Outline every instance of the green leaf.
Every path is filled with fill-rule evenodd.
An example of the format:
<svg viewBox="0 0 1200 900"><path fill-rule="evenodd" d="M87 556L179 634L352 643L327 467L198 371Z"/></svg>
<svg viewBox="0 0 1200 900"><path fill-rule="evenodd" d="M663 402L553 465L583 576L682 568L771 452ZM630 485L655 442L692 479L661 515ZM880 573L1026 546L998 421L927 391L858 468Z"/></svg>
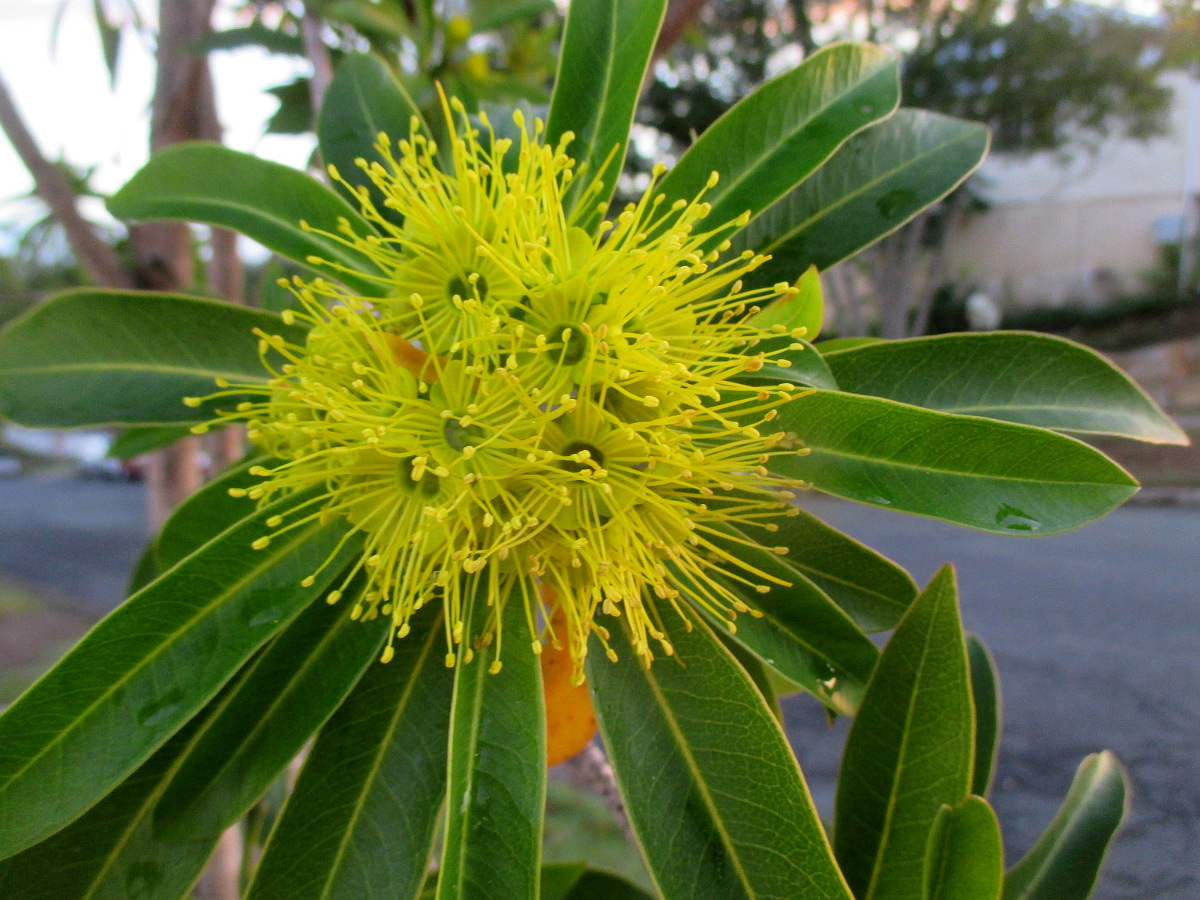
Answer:
<svg viewBox="0 0 1200 900"><path fill-rule="evenodd" d="M288 34L278 29L268 27L260 22L255 22L247 26L222 30L208 34L191 44L189 50L195 53L207 53L215 51L235 50L247 47L255 47L263 49L271 53L304 57L303 38L297 34Z"/></svg>
<svg viewBox="0 0 1200 900"><path fill-rule="evenodd" d="M815 266L810 266L796 282L797 294L778 298L749 320L749 324L761 328L780 326L789 332L797 328L805 328L805 339L809 341L815 340L823 324L824 298L819 274Z"/></svg>
<svg viewBox="0 0 1200 900"><path fill-rule="evenodd" d="M786 561L821 589L868 633L892 629L907 610L918 593L916 584L906 571L887 558L802 509L797 509L794 514L778 517L773 523L778 529L772 532L757 528L748 528L749 535L765 544L787 547Z"/></svg>
<svg viewBox="0 0 1200 900"><path fill-rule="evenodd" d="M936 817L930 837L926 862L924 900L999 900L1004 876L1003 849L1000 827L994 812L985 799L971 795L956 806L943 806Z"/></svg>
<svg viewBox="0 0 1200 900"><path fill-rule="evenodd" d="M250 474L249 469L264 462L266 458L256 457L234 465L206 484L176 508L159 533L156 544L156 557L159 570L164 572L229 528L256 513L256 502L245 497L236 498L229 495L230 488L245 489L262 482L262 478Z"/></svg>
<svg viewBox="0 0 1200 900"><path fill-rule="evenodd" d="M744 670L759 692L775 719L782 723L783 717L777 686L786 685L789 693L794 693L800 690L799 686L771 671L757 654L748 649L732 637L724 627L715 627L714 632L723 645L733 658Z"/></svg>
<svg viewBox="0 0 1200 900"><path fill-rule="evenodd" d="M975 634L968 634L967 644L975 718L975 756L971 792L981 797L987 797L994 776L1002 726L1002 709L998 676L994 660L983 642Z"/></svg>
<svg viewBox="0 0 1200 900"><path fill-rule="evenodd" d="M1109 751L1087 756L1080 766L1066 798L1050 825L1028 853L1006 876L1003 900L1084 900L1091 896L1109 847L1127 812L1128 777L1117 758Z"/></svg>
<svg viewBox="0 0 1200 900"><path fill-rule="evenodd" d="M264 92L271 95L278 101L278 107L267 121L265 131L269 134L298 135L307 134L313 130L313 112L312 81L310 76L302 75L288 82L268 89Z"/></svg>
<svg viewBox="0 0 1200 900"><path fill-rule="evenodd" d="M693 620L690 632L678 619L668 622L676 658L661 657L646 669L625 634L622 619L611 619L611 642L619 661L610 663L597 638L593 638L586 668L601 729L625 806L654 880L664 900L790 899L849 900L850 894L836 866L801 773L780 728L754 685L701 619Z"/></svg>
<svg viewBox="0 0 1200 900"><path fill-rule="evenodd" d="M529 19L555 9L554 0L493 0L493 2L472 4L471 21L474 32L479 33L498 29L522 19Z"/></svg>
<svg viewBox="0 0 1200 900"><path fill-rule="evenodd" d="M663 180L659 190L670 199L692 199L703 190L715 170L721 179L703 198L713 207L702 223L706 231L730 222L748 210L755 217L806 179L854 133L892 114L900 100L899 61L894 52L874 45L845 43L823 48L794 69L763 85L728 111L700 136ZM723 231L713 244L728 236Z"/></svg>
<svg viewBox="0 0 1200 900"><path fill-rule="evenodd" d="M345 526L319 526L315 521L287 532L262 550L251 550L251 542L269 533L263 522L273 515L284 515L308 495L296 495L269 506L142 590L97 625L71 652L0 717L0 859L45 838L90 807L128 775L202 707L250 655L322 591L357 543L347 541L311 587L299 587L338 548Z"/></svg>
<svg viewBox="0 0 1200 900"><path fill-rule="evenodd" d="M583 874L568 893L562 896L561 900L656 900L652 896L624 879L612 874L590 869ZM544 894L543 894L543 900L554 900Z"/></svg>
<svg viewBox="0 0 1200 900"><path fill-rule="evenodd" d="M181 897L196 878L220 836L220 831L204 839L178 843L164 839L151 827L152 814L172 773L194 740L201 726L227 699L228 690L154 754L146 763L82 816L38 844L0 862L0 894L8 900L98 900L156 900Z"/></svg>
<svg viewBox="0 0 1200 900"><path fill-rule="evenodd" d="M418 896L425 879L436 825L446 786L446 749L454 672L443 665L444 636L441 617L433 606L412 621L412 633L394 643L395 656L390 662L371 666L339 710L319 734L270 840L247 896L249 900L355 900L375 896L404 900Z"/></svg>
<svg viewBox="0 0 1200 900"><path fill-rule="evenodd" d="M103 0L93 0L92 6L95 23L101 42L105 65L108 72L110 90L115 88L122 37L122 28L120 24L115 25L110 22L105 10Z"/></svg>
<svg viewBox="0 0 1200 900"><path fill-rule="evenodd" d="M793 347L799 347L785 358L791 365L785 366L768 363L753 372L744 372L737 377L739 381L752 384L771 384L790 383L806 388L816 388L824 390L838 390L838 384L821 354L806 341L787 338L770 338L753 347L753 352L775 353Z"/></svg>
<svg viewBox="0 0 1200 900"><path fill-rule="evenodd" d="M915 601L884 650L848 736L839 776L835 813L834 846L845 877L859 900L922 898L925 852L934 820L943 804L956 805L968 795L972 770L974 727L966 651L960 622L953 569L945 566Z"/></svg>
<svg viewBox="0 0 1200 900"><path fill-rule="evenodd" d="M553 863L542 865L540 879L540 900L656 900L640 888L620 877L600 870L587 869L585 863ZM421 900L434 900L436 890L428 888L421 894Z"/></svg>
<svg viewBox="0 0 1200 900"><path fill-rule="evenodd" d="M235 383L265 384L269 375L258 355L255 327L303 343L304 330L287 326L275 315L232 305L168 294L81 289L62 294L30 311L0 332L0 415L30 427L69 427L103 424L167 425L208 420L217 408L228 408L239 399L227 397L194 409L183 405L183 397L214 393L214 379L220 377Z"/></svg>
<svg viewBox="0 0 1200 900"><path fill-rule="evenodd" d="M446 824L437 894L438 900L489 900L496 897L537 900L546 785L546 729L539 658L530 651L525 606L515 591L506 598L495 598L511 652L502 658L498 640L483 648L472 663L457 666L451 722ZM489 667L502 660L503 670L491 675ZM481 608L485 597L480 593L474 600ZM484 579L480 591L488 590Z"/></svg>
<svg viewBox="0 0 1200 900"><path fill-rule="evenodd" d="M815 345L817 350L823 354L883 342L882 338L862 336L858 337L837 338L821 341Z"/></svg>
<svg viewBox="0 0 1200 900"><path fill-rule="evenodd" d="M752 222L734 238L734 250L752 249L773 258L745 278L749 287L790 280L813 264L823 271L887 235L960 184L980 164L989 144L987 128L925 111L901 109L888 119L853 137L811 177Z"/></svg>
<svg viewBox="0 0 1200 900"><path fill-rule="evenodd" d="M540 900L563 900L584 874L587 868L586 863L582 862L572 862L570 863L556 863L544 864L541 869L540 878Z"/></svg>
<svg viewBox="0 0 1200 900"><path fill-rule="evenodd" d="M84 900L122 900L133 895L144 900L175 900L194 882L225 829L242 816L294 757L310 735L336 708L378 649L386 632L385 622L357 623L347 617L348 607L313 603L243 671L220 696L181 732L187 739L171 741L132 776L68 828L0 866L0 886L9 875L14 886L23 886L13 897ZM54 877L22 878L22 874L47 864L67 847L72 865L55 869Z"/></svg>
<svg viewBox="0 0 1200 900"><path fill-rule="evenodd" d="M952 334L885 342L825 354L842 390L881 397L926 408L1075 432L1121 436L1155 443L1186 444L1189 438L1142 389L1103 357L1076 343L1051 335L1017 332L995 332L983 334Z"/></svg>
<svg viewBox="0 0 1200 900"><path fill-rule="evenodd" d="M156 153L132 179L107 202L111 214L123 220L179 220L201 222L237 230L281 255L308 266L367 295L378 295L384 288L376 279L380 272L369 259L330 236L310 229L337 235L342 219L355 234L366 237L375 233L370 224L339 195L302 172L212 143L179 144ZM312 262L314 258L329 262L336 268Z"/></svg>
<svg viewBox="0 0 1200 900"><path fill-rule="evenodd" d="M765 577L751 579L769 588L765 594L747 591L746 602L762 615L740 615L730 636L792 682L808 690L839 714L853 715L878 657L878 650L864 632L826 594L769 548L763 549L739 531L729 527L727 537L717 534L705 535L721 553L752 566ZM714 619L719 628L725 624Z"/></svg>
<svg viewBox="0 0 1200 900"><path fill-rule="evenodd" d="M171 780L156 815L156 826L182 839L198 831L220 833L244 815L347 696L369 664L378 656L390 623L388 616L361 623L349 616L362 591L361 577L336 606L323 602L312 603L265 649L229 702L206 727Z"/></svg>
<svg viewBox="0 0 1200 900"><path fill-rule="evenodd" d="M336 0L322 5L321 15L327 19L347 24L366 36L374 36L387 40L400 40L409 34L409 22L403 7L399 4L383 4L375 2L359 2L359 0Z"/></svg>
<svg viewBox="0 0 1200 900"><path fill-rule="evenodd" d="M567 151L586 172L577 185L599 178L605 182L605 190L592 199L597 208L586 212L580 224L589 231L600 221L603 206L611 196L622 167L636 105L666 7L666 0L575 0L569 6L547 125L546 142L554 146L567 131L576 135ZM568 209L579 201L579 190L568 193Z"/></svg>
<svg viewBox="0 0 1200 900"><path fill-rule="evenodd" d="M136 593L160 575L163 570L157 565L157 539L151 539L147 544L138 559L131 574L126 593L130 595Z"/></svg>
<svg viewBox="0 0 1200 900"><path fill-rule="evenodd" d="M941 519L995 533L1023 535L1052 534L1081 526L1108 513L1136 491L1136 481L1107 457L1075 439L1033 427L926 410L882 399L837 392L817 391L786 403L776 422L811 452L773 457L769 466L781 474L807 481L821 491L857 501Z"/></svg>
<svg viewBox="0 0 1200 900"><path fill-rule="evenodd" d="M396 141L409 138L412 117L423 120L419 109L382 60L368 52L348 56L341 61L330 84L318 118L317 133L321 155L325 163L336 167L341 177L354 186L374 189L373 184L356 163L359 158L371 163L382 161L375 147L378 135L383 132ZM390 211L378 204L382 215ZM345 194L344 185L337 184L338 189Z"/></svg>
<svg viewBox="0 0 1200 900"><path fill-rule="evenodd" d="M190 426L146 426L127 428L114 440L107 453L108 457L125 461L167 446L191 434Z"/></svg>

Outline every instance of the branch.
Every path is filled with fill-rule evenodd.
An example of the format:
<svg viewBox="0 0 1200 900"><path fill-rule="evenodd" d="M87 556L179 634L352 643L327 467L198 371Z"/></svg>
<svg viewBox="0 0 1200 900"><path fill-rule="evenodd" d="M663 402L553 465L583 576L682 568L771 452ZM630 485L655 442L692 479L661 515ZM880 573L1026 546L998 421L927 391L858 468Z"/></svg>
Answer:
<svg viewBox="0 0 1200 900"><path fill-rule="evenodd" d="M42 154L15 105L4 81L0 77L0 126L34 180L36 192L48 206L52 217L63 227L72 251L89 276L97 283L106 287L127 288L132 287L132 279L122 266L111 246L105 242L93 225L80 215L77 204L78 198L65 174Z"/></svg>
<svg viewBox="0 0 1200 900"><path fill-rule="evenodd" d="M707 4L709 0L671 0L652 56L652 62L661 58L667 54Z"/></svg>
<svg viewBox="0 0 1200 900"><path fill-rule="evenodd" d="M323 22L319 15L306 7L301 23L301 29L305 53L313 68L310 84L311 103L313 110L313 122L317 123L325 95L333 77L333 67L330 52L322 37Z"/></svg>
<svg viewBox="0 0 1200 900"><path fill-rule="evenodd" d="M603 800L630 843L636 847L636 842L621 798L616 783L613 771L605 753L596 743L591 743L579 753L564 763L562 767L567 781L575 786L597 795Z"/></svg>

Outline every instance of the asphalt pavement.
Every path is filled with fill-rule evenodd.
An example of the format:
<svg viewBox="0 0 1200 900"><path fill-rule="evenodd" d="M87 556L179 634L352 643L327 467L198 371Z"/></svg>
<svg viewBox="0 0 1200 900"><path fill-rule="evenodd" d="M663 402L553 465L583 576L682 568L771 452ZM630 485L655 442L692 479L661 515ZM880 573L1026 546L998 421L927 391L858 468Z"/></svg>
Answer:
<svg viewBox="0 0 1200 900"><path fill-rule="evenodd" d="M808 508L904 565L923 583L946 561L958 567L966 626L982 636L997 658L1004 693L1005 727L993 799L1004 829L1010 862L1026 850L1054 814L1082 757L1101 748L1113 749L1128 766L1134 782L1133 816L1110 858L1098 900L1197 900L1200 896L1200 592L1200 509L1130 507L1078 532L1043 539L992 536L890 512L814 497L804 500ZM141 486L62 478L0 478L0 578L15 580L98 616L117 603L146 536ZM829 728L811 698L794 697L784 703L788 730L822 814L831 812L837 762L847 723Z"/></svg>
<svg viewBox="0 0 1200 900"><path fill-rule="evenodd" d="M1082 757L1103 748L1115 751L1128 768L1134 784L1131 819L1110 856L1096 900L1197 900L1200 896L1200 509L1129 507L1074 533L1048 537L994 536L923 519L810 495L803 504L821 517L896 560L924 584L945 561L957 566L965 626L981 636L996 657L1003 695L1004 729L992 799L1001 822L1010 863L1025 852L1054 814ZM812 699L796 696L784 705L788 730L817 802L827 814L831 808L836 767L846 730L845 722L830 730Z"/></svg>

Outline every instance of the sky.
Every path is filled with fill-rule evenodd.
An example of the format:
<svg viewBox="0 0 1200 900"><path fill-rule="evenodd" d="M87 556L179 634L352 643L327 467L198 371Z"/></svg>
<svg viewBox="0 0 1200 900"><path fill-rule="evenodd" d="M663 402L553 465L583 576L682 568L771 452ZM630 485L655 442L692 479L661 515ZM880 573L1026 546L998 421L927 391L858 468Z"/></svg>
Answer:
<svg viewBox="0 0 1200 900"><path fill-rule="evenodd" d="M53 159L61 153L73 165L97 168L94 185L107 194L119 188L146 160L148 112L154 69L151 49L129 31L123 43L115 92L110 87L89 0L68 0L54 53L51 49L52 21L63 0L0 0L0 72L44 154ZM218 105L227 145L295 166L303 166L312 148L312 139L262 135L264 123L277 106L265 89L290 80L305 68L305 63L249 49L212 55ZM10 204L7 200L31 190L31 178L5 138L0 134L0 225L37 210L29 204ZM221 12L217 23L220 28L233 24L228 12ZM139 0L139 7L152 13L156 3ZM103 208L88 207L87 213L103 219Z"/></svg>

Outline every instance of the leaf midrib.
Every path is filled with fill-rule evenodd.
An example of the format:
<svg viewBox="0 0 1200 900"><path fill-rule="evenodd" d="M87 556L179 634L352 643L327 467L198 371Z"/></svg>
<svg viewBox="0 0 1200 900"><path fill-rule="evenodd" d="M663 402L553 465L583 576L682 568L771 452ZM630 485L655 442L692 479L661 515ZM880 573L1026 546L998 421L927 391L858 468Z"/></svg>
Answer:
<svg viewBox="0 0 1200 900"><path fill-rule="evenodd" d="M806 118L802 125L789 132L758 156L756 162L746 168L742 174L730 180L719 197L709 200L715 208L720 203L724 202L750 177L765 167L786 144L795 139L808 127L853 93L870 85L882 74L886 74L889 67L885 64L871 73L864 79L855 83L816 108L814 112ZM827 158L837 151L852 137L870 125L865 125L844 136L828 154ZM819 165L809 170L804 176L794 182L793 187L798 184L818 169ZM890 58L887 62L894 63L896 59ZM704 136L714 133L709 129Z"/></svg>
<svg viewBox="0 0 1200 900"><path fill-rule="evenodd" d="M227 379L232 378L252 384L266 384L269 379L258 374L248 374L242 371L211 369L152 363L121 363L96 362L92 363L56 363L39 366L0 367L0 373L7 375L18 375L30 377L40 377L53 374L64 374L78 372L146 372L211 379L222 377Z"/></svg>
<svg viewBox="0 0 1200 900"><path fill-rule="evenodd" d="M647 684L650 688L669 728L675 740L676 746L683 757L687 768L693 777L693 782L699 791L710 818L718 834L741 884L750 900L757 900L758 894L749 881L743 864L732 840L727 831L699 767L696 763L686 739L653 673L638 666L636 671L643 673Z"/></svg>
<svg viewBox="0 0 1200 900"><path fill-rule="evenodd" d="M873 900L875 891L882 868L882 863L891 835L891 823L894 815L904 762L906 758L911 731L910 725L912 721L923 673L929 653L931 636L936 624L936 607L923 637L921 648L921 655L913 681L913 686L904 715L901 742L897 757L898 764L890 786L882 831L872 868L872 874L863 900ZM875 672L878 677L879 668Z"/></svg>
<svg viewBox="0 0 1200 900"><path fill-rule="evenodd" d="M103 885L105 878L147 815L163 797L175 777L208 728L232 702L237 692L232 690L222 701L207 724L195 734L161 778L158 784L141 805L129 826L122 833L80 900L91 900Z"/></svg>
<svg viewBox="0 0 1200 900"><path fill-rule="evenodd" d="M387 730L388 740L381 740L368 772L368 777L363 779L362 784L374 786L384 759L390 746L390 738L394 733L398 723L408 708L418 681L417 674L423 670L434 643L439 634L440 615L437 622L432 623L417 661L410 674ZM329 865L328 878L322 888L318 900L327 900L342 866L354 829L347 828ZM361 815L369 790L359 790L354 806L352 815L347 821L356 822Z"/></svg>
<svg viewBox="0 0 1200 900"><path fill-rule="evenodd" d="M279 548L282 552L269 555L260 563L201 608L181 627L177 629L170 638L160 643L154 652L145 656L119 679L113 683L78 715L74 719L74 724L88 718L116 691L160 657L162 648L170 646L178 636L187 632L215 608L221 605L278 563L279 558L289 553L322 527L316 521L296 531L292 539ZM61 732L23 765L0 784L0 795L19 779L68 736L75 733L76 728L69 728Z"/></svg>
<svg viewBox="0 0 1200 900"><path fill-rule="evenodd" d="M285 690L275 693L268 707L260 713L253 727L242 735L238 743L230 747L222 763L211 776L205 789L196 802L202 801L211 791L214 785L236 762L238 753L271 725L271 717L286 701L307 672L323 663L322 652L350 627L364 628L369 626L349 619L348 615L342 615L339 619L336 627L327 629L300 666L292 671L288 686ZM202 732L207 732L212 725L207 725ZM349 602L354 601L352 597L343 599ZM255 668L264 664L265 658ZM380 641L384 638L381 632Z"/></svg>
<svg viewBox="0 0 1200 900"><path fill-rule="evenodd" d="M467 750L467 758L465 791L473 794L475 785L475 750L478 745L484 699L484 681L487 672L481 661L476 664L475 679L472 694L473 701L465 748L456 740L452 741L449 757L449 771L453 777L456 751ZM454 897L463 898L467 872L467 848L470 832L469 824L474 804L467 804L467 812L460 812L458 817L457 868L454 881L455 887ZM448 780L448 806L453 805L455 794L449 793L449 787L452 782ZM453 811L447 811L447 832L454 818ZM439 878L438 900L442 897L441 886L443 882ZM468 666L460 662L459 676ZM452 706L452 720L457 701Z"/></svg>
<svg viewBox="0 0 1200 900"><path fill-rule="evenodd" d="M872 189L923 162L929 157L941 153L959 143L975 137L975 132L967 129L954 138L942 142L915 156L908 157L904 163L871 180L861 183L858 190L846 194L839 200L823 206L817 213L788 230L783 232L774 240L762 247L759 252L763 254L769 254L781 245L809 228L813 223L829 217L834 212L861 197ZM968 171L954 184L959 184L972 173ZM903 226L908 219L896 225L892 232ZM973 172L978 164L970 169Z"/></svg>
<svg viewBox="0 0 1200 900"><path fill-rule="evenodd" d="M818 445L814 445L806 443L813 456L820 454L883 466L957 478L970 478L1024 484L1050 484L1068 487L1091 488L1123 488L1136 489L1137 485L1123 482L1099 482L1021 478L1015 476L934 468L877 456L868 456Z"/></svg>

